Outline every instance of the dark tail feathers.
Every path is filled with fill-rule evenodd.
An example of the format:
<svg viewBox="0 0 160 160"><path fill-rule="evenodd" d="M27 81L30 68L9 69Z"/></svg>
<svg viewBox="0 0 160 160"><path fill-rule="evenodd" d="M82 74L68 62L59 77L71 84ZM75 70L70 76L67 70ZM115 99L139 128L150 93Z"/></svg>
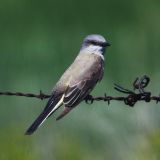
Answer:
<svg viewBox="0 0 160 160"><path fill-rule="evenodd" d="M38 117L33 123L27 130L25 133L25 135L29 135L33 134L36 130L41 124L44 120L50 116L50 113L58 102L59 100L59 98L56 98L56 99L52 97L51 97L42 113L38 116ZM51 113L53 113L57 110L55 110Z"/></svg>

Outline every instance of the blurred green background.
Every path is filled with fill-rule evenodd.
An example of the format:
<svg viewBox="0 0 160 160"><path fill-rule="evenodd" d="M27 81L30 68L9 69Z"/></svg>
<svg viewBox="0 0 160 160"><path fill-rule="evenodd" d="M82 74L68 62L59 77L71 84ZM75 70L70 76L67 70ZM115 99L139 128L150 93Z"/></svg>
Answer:
<svg viewBox="0 0 160 160"><path fill-rule="evenodd" d="M48 0L44 1L40 0L0 0L0 91L16 91L37 93L41 90L46 93L50 93L53 86L64 71L75 58L79 50L83 39L86 35L94 33L102 34L113 45L107 50L106 57L105 75L103 80L95 89L92 94L95 95L103 95L105 91L109 95L122 95L113 89L113 83L117 83L128 88L136 77L145 74L151 76L151 82L148 88L155 95L160 94L160 74L159 70L160 48L160 0L134 0L130 1L126 0L101 0L97 1L89 0L69 0L65 1L59 0ZM54 160L92 160L90 159L101 160L111 159L118 160L160 160L160 105L153 102L148 104L141 102L136 105L135 108L130 108L119 102L112 102L110 106L103 102L96 102L92 105L87 105L83 102L67 116L60 121L56 122L55 117L59 112L47 120L45 124L32 136L25 136L24 132L38 115L46 104L47 100L42 101L34 98L14 97L0 96L0 160Z"/></svg>

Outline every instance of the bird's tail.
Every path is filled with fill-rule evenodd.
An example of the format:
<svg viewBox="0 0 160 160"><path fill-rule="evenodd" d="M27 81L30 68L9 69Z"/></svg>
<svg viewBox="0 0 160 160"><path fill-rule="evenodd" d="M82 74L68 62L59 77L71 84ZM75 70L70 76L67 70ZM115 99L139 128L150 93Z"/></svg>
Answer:
<svg viewBox="0 0 160 160"><path fill-rule="evenodd" d="M37 118L33 123L27 130L25 134L27 135L31 135L32 133L36 131L37 128L41 125L42 125L43 122L53 113L63 104L64 94L61 98L61 99L56 100L54 99L53 101L52 97L51 97L46 106L44 110Z"/></svg>
<svg viewBox="0 0 160 160"><path fill-rule="evenodd" d="M56 118L56 120L60 120L62 118L72 110L74 108L69 107L65 107L61 114Z"/></svg>

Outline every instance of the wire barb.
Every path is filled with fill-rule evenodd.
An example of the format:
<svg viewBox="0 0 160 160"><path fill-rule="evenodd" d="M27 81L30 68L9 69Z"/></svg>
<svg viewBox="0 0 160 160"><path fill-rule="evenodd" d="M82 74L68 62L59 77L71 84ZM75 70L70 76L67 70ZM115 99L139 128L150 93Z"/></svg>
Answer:
<svg viewBox="0 0 160 160"><path fill-rule="evenodd" d="M91 104L95 102L93 101L103 101L108 103L108 105L109 105L111 101L123 101L124 103L125 104L131 107L133 107L138 101L142 101L147 102L154 101L159 104L160 100L160 95L158 96L153 96L152 97L151 92L145 91L145 89L148 85L150 81L150 78L147 76L145 75L140 78L136 78L133 83L132 86L133 86L133 90L127 89L119 85L115 84L114 85L114 89L117 91L122 93L126 95L126 96L117 97L109 96L105 93L104 96L93 97L92 95L89 95L84 99L87 104ZM14 92L0 92L0 96L20 96L27 97L32 98L30 97L37 98L43 100L48 98L52 95L45 94L40 90L39 94L28 93Z"/></svg>

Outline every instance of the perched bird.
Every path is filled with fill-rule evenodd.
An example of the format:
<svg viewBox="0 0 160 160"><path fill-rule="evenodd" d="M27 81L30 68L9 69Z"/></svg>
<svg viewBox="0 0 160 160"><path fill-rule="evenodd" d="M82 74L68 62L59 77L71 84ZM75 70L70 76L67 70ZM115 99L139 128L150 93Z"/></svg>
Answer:
<svg viewBox="0 0 160 160"><path fill-rule="evenodd" d="M94 35L88 35L84 40L82 44L82 46L78 55L74 61L70 66L64 73L56 84L52 91L52 94L46 106L42 112L38 117L28 129L25 134L27 135L31 135L43 122L61 106L64 104L64 111L58 116L56 120L60 119L68 113L82 101L84 100L86 96L90 93L97 83L98 82L102 80L104 69L104 53L107 46L111 45L106 41L104 37L100 35L92 34Z"/></svg>

